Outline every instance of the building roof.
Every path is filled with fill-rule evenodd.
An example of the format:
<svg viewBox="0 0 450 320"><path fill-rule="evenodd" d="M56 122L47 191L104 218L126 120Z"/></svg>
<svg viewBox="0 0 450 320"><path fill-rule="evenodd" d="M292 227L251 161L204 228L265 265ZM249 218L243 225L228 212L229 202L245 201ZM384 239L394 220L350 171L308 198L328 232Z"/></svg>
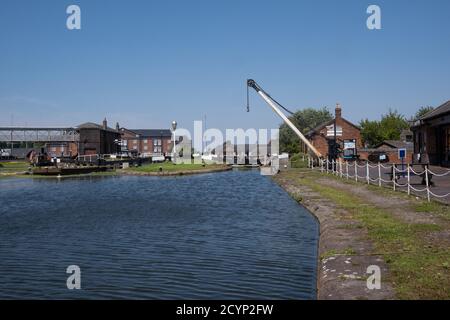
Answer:
<svg viewBox="0 0 450 320"><path fill-rule="evenodd" d="M310 137L317 133L318 133L324 128L327 126L334 124L334 120L335 120L334 118L330 120L319 125L315 128L310 131L305 135L308 137ZM360 127L354 124L342 117L340 119L352 126L359 130L361 129Z"/></svg>
<svg viewBox="0 0 450 320"><path fill-rule="evenodd" d="M442 115L448 113L450 113L450 100L440 106L430 111L421 117L419 120L425 120L441 116Z"/></svg>
<svg viewBox="0 0 450 320"><path fill-rule="evenodd" d="M132 132L140 136L141 137L172 137L172 133L170 129L125 129Z"/></svg>
<svg viewBox="0 0 450 320"><path fill-rule="evenodd" d="M374 147L376 149L384 145L386 145L392 148L397 149L404 148L408 149L412 149L413 147L413 143L411 142L407 142L399 140L386 140L382 142Z"/></svg>
<svg viewBox="0 0 450 320"><path fill-rule="evenodd" d="M76 127L78 129L96 129L108 131L116 133L120 133L118 131L112 128L108 127L105 129L104 130L103 126L95 123L90 122L86 122L86 123L81 124Z"/></svg>

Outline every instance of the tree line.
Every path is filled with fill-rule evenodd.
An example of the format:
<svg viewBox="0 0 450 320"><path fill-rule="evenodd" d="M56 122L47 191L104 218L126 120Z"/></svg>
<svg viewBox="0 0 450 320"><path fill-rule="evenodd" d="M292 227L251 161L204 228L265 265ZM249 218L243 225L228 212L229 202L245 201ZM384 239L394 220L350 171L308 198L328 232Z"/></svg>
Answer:
<svg viewBox="0 0 450 320"><path fill-rule="evenodd" d="M402 130L410 128L410 122L418 119L435 108L430 106L426 106L420 108L408 122L407 118L396 110L389 109L387 113L382 115L380 120L375 120L363 119L358 123L361 130L361 136L363 144L369 148L374 147L386 140L399 140ZM311 108L307 108L297 111L289 118L293 123L303 134L307 134L322 124L333 119L333 115L327 107L317 109ZM280 150L291 154L300 153L300 140L292 130L284 123L280 127Z"/></svg>

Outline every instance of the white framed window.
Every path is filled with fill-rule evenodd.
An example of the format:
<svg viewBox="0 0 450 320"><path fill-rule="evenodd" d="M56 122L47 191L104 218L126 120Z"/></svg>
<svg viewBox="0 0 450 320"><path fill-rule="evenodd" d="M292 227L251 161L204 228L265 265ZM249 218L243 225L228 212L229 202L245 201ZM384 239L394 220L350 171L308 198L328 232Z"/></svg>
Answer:
<svg viewBox="0 0 450 320"><path fill-rule="evenodd" d="M162 148L159 146L154 146L153 148L153 152L156 153L162 153Z"/></svg>
<svg viewBox="0 0 450 320"><path fill-rule="evenodd" d="M326 127L327 131L327 136L330 137L334 136L334 125L331 125ZM342 136L343 132L342 127L340 126L336 126L336 136Z"/></svg>

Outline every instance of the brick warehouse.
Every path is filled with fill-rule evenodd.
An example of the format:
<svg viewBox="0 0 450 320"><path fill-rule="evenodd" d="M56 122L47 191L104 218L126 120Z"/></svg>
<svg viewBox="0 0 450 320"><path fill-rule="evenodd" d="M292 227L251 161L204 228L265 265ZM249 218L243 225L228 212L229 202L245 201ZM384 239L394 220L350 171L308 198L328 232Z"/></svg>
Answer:
<svg viewBox="0 0 450 320"><path fill-rule="evenodd" d="M120 132L118 129L118 124L116 124L116 129L108 127L106 117L101 125L90 122L82 124L76 127L76 130L79 134L79 142L69 142L65 143L51 142L46 143L46 151L49 156L54 157L72 157L78 155L110 154L116 154L119 150Z"/></svg>
<svg viewBox="0 0 450 320"><path fill-rule="evenodd" d="M329 149L329 145L328 141L334 139L334 120L336 120L336 131L337 141L342 148L345 140L350 139L355 139L357 149L362 148L362 144L360 130L358 126L354 124L342 117L342 111L341 106L337 103L335 110L335 118L320 125L314 129L309 132L306 136L311 142L313 145L324 157L328 156Z"/></svg>
<svg viewBox="0 0 450 320"><path fill-rule="evenodd" d="M116 123L116 129L111 128L107 126L107 121L105 117L102 125L97 124L88 122L78 126L77 130L80 134L78 151L80 155L109 154L113 154L118 153L120 148L119 143L121 136L120 132L118 129L119 125Z"/></svg>
<svg viewBox="0 0 450 320"><path fill-rule="evenodd" d="M146 156L162 155L166 155L172 151L172 132L168 129L131 129L121 128L120 131L122 135L122 142L121 146L123 151L127 151L133 153Z"/></svg>

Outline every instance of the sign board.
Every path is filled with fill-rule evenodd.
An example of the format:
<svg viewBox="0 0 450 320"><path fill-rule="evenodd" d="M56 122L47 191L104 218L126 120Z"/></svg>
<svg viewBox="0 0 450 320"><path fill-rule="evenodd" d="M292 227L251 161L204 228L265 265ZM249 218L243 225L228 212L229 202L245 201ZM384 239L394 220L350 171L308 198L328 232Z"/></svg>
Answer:
<svg viewBox="0 0 450 320"><path fill-rule="evenodd" d="M345 139L343 142L343 155L344 159L353 159L357 156L356 143L356 139Z"/></svg>
<svg viewBox="0 0 450 320"><path fill-rule="evenodd" d="M398 158L403 160L404 159L406 158L406 150L405 148L402 148L398 149Z"/></svg>
<svg viewBox="0 0 450 320"><path fill-rule="evenodd" d="M345 140L344 143L344 150L349 149L354 149L356 148L356 144L354 140L353 141L351 140Z"/></svg>

